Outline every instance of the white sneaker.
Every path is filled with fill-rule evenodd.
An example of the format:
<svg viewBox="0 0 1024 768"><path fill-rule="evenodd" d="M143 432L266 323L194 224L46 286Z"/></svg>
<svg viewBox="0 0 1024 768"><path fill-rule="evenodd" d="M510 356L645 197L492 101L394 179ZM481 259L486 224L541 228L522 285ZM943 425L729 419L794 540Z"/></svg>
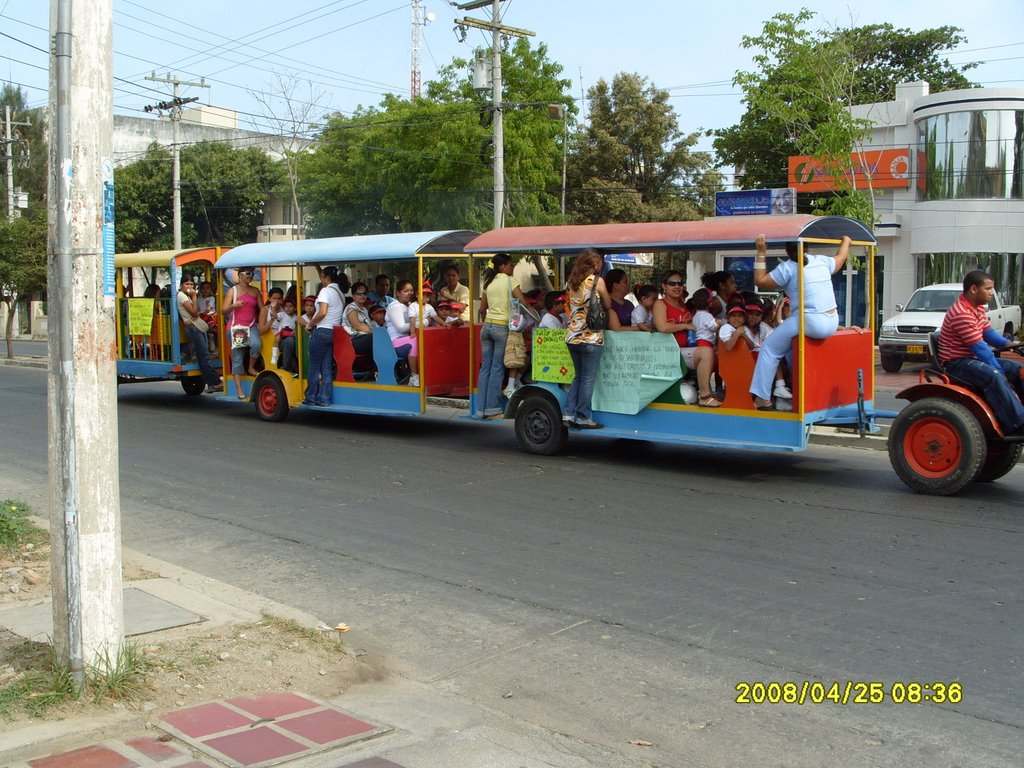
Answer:
<svg viewBox="0 0 1024 768"><path fill-rule="evenodd" d="M782 399L780 398L775 400L775 409L778 411L790 412L793 411L793 404L791 399Z"/></svg>
<svg viewBox="0 0 1024 768"><path fill-rule="evenodd" d="M420 387L420 379L418 374L412 374L409 379L409 386L414 387Z"/></svg>
<svg viewBox="0 0 1024 768"><path fill-rule="evenodd" d="M511 399L516 391L516 387L513 385L509 385L504 389L502 393L506 398Z"/></svg>
<svg viewBox="0 0 1024 768"><path fill-rule="evenodd" d="M775 397L791 400L793 399L793 395L791 391L782 381L776 383L773 393Z"/></svg>

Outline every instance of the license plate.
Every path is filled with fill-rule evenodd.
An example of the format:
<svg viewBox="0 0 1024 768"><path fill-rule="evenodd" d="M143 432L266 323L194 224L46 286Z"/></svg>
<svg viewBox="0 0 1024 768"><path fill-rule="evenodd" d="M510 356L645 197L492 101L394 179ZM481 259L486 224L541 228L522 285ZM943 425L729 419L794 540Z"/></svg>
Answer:
<svg viewBox="0 0 1024 768"><path fill-rule="evenodd" d="M924 345L907 345L906 350L907 354L924 354Z"/></svg>

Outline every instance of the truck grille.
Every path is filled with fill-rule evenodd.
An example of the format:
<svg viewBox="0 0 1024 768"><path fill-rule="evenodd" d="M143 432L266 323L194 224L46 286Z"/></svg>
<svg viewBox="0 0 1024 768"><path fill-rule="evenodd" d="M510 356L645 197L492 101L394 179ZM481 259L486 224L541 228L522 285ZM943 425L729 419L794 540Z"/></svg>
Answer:
<svg viewBox="0 0 1024 768"><path fill-rule="evenodd" d="M936 327L932 325L901 325L897 327L897 331L902 334L925 334L930 333L936 330Z"/></svg>

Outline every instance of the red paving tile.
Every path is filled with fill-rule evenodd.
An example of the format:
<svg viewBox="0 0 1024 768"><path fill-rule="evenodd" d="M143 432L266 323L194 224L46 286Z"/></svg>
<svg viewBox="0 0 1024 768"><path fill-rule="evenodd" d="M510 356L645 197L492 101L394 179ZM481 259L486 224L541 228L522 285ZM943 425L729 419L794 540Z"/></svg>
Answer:
<svg viewBox="0 0 1024 768"><path fill-rule="evenodd" d="M215 702L187 708L164 715L161 719L165 722L192 738L201 738L208 735L244 726L250 724L254 718L249 718L226 707L220 703Z"/></svg>
<svg viewBox="0 0 1024 768"><path fill-rule="evenodd" d="M252 765L287 756L295 756L309 750L308 746L295 741L269 727L260 727L237 733L205 740L202 747L215 750L244 766Z"/></svg>
<svg viewBox="0 0 1024 768"><path fill-rule="evenodd" d="M293 693L265 693L255 697L240 697L227 700L228 703L247 712L254 714L258 718L275 718L321 707L320 703Z"/></svg>
<svg viewBox="0 0 1024 768"><path fill-rule="evenodd" d="M78 749L29 761L28 765L34 768L138 768L138 764L113 750L101 745L93 745Z"/></svg>
<svg viewBox="0 0 1024 768"><path fill-rule="evenodd" d="M169 744L150 737L139 737L126 740L125 743L150 759L156 762L161 762L182 756L186 753Z"/></svg>
<svg viewBox="0 0 1024 768"><path fill-rule="evenodd" d="M325 744L366 732L375 730L376 726L356 719L336 711L327 709L289 719L275 723L277 727L299 735L318 744Z"/></svg>

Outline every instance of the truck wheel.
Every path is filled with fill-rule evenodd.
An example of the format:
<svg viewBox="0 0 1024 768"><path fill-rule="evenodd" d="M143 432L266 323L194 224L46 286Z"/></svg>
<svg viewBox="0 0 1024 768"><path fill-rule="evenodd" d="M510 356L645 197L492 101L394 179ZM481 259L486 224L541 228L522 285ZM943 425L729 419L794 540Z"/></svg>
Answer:
<svg viewBox="0 0 1024 768"><path fill-rule="evenodd" d="M206 386L203 376L190 376L180 379L181 385L184 391L187 396L196 396L203 393Z"/></svg>
<svg viewBox="0 0 1024 768"><path fill-rule="evenodd" d="M896 355L881 355L881 364L884 371L891 373L896 373L900 371L903 364L903 360L902 356Z"/></svg>
<svg viewBox="0 0 1024 768"><path fill-rule="evenodd" d="M986 459L975 481L986 483L997 480L1011 471L1018 462L1024 447L1023 443L989 442Z"/></svg>
<svg viewBox="0 0 1024 768"><path fill-rule="evenodd" d="M889 436L889 453L892 466L902 481L915 492L932 495L947 495L956 493L977 477L986 459L986 444L981 426L968 409L957 403L936 398L928 398L914 402L903 409L894 421Z"/></svg>
<svg viewBox="0 0 1024 768"><path fill-rule="evenodd" d="M276 376L268 375L258 381L254 387L251 399L254 403L259 417L265 421L278 422L286 418L289 408L286 394L283 385Z"/></svg>
<svg viewBox="0 0 1024 768"><path fill-rule="evenodd" d="M560 409L550 396L542 395L532 395L527 397L519 404L515 418L515 432L520 448L529 453L544 455L553 455L563 451L567 443L567 429L562 425Z"/></svg>

